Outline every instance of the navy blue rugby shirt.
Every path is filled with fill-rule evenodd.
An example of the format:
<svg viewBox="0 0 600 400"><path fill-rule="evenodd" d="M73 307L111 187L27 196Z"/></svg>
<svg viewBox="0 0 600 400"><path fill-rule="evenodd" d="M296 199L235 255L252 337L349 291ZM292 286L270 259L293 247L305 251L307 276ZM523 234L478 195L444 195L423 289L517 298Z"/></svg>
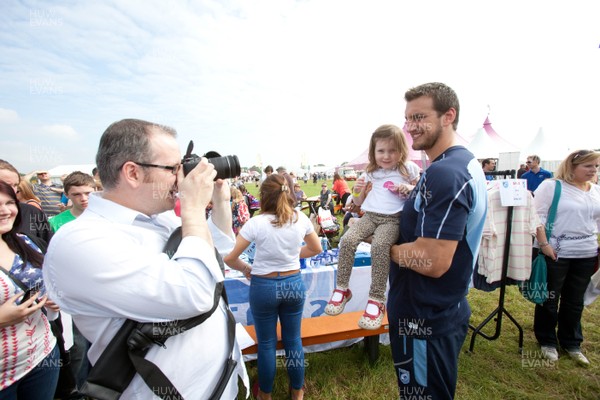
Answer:
<svg viewBox="0 0 600 400"><path fill-rule="evenodd" d="M401 218L399 244L415 241L419 237L454 240L459 242L449 270L440 278L427 277L407 268L400 268L392 262L390 270L390 288L388 298L388 316L391 330L400 328L399 333L423 337L437 337L452 333L459 324L467 323L470 316L470 310L466 297L481 239L487 206L486 181L479 162L464 146L452 146L436 158L423 175L404 206ZM427 261L415 261L414 268L426 267Z"/></svg>

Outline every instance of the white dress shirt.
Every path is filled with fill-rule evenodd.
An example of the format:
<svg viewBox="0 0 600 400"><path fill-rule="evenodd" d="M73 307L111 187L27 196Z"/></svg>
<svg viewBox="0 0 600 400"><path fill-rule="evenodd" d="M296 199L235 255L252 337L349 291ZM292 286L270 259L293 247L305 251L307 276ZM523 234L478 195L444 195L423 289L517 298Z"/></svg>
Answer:
<svg viewBox="0 0 600 400"><path fill-rule="evenodd" d="M92 344L88 354L90 362L94 364L126 318L142 322L162 322L177 319L186 319L207 311L212 307L215 284L224 280L212 247L200 237L185 236L171 260L162 250L170 234L181 223L172 211L150 217L102 198L101 193L94 193L90 196L88 208L78 219L62 227L54 236L45 259L43 270L47 288L61 308L70 314L81 332ZM206 321L187 332L169 338L165 343L166 347L153 346L145 357L157 365L186 399L200 399L208 397L216 385L229 355L229 346L226 332L227 320L225 305L222 299L218 308ZM237 395L237 375L241 376L247 386L249 380L236 342L233 356L238 363L237 373L233 375L223 395L222 399L234 399ZM141 399L158 398L137 374L121 398L126 399ZM235 237L226 235L209 220L213 241L221 253L228 252L233 246Z"/></svg>

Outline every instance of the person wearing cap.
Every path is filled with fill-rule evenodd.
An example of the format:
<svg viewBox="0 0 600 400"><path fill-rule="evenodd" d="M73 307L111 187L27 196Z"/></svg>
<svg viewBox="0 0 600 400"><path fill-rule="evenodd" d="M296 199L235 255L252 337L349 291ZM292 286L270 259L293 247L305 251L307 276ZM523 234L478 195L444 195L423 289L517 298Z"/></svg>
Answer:
<svg viewBox="0 0 600 400"><path fill-rule="evenodd" d="M62 211L61 207L62 201L61 202L63 190L61 186L54 183L51 178L49 172L46 170L39 170L35 172L38 182L33 184L33 189L34 193L41 201L42 209L47 216L49 218L58 214ZM25 176L25 180L30 180L33 174L33 173Z"/></svg>

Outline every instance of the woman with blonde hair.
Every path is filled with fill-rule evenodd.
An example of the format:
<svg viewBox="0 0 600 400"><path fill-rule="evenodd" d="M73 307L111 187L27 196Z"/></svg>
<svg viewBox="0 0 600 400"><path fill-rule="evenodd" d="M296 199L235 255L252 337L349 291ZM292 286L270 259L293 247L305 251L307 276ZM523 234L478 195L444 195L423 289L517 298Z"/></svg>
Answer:
<svg viewBox="0 0 600 400"><path fill-rule="evenodd" d="M547 239L544 227L538 228L536 246L545 256L547 267L547 282L550 298L541 305L536 305L534 317L534 330L536 338L541 347L542 356L552 361L558 360L559 345L574 361L583 366L589 366L589 361L582 352L580 347L583 340L581 321L584 304L584 294L598 261L598 247L597 236L600 223L600 186L590 183L595 179L600 162L600 153L589 150L580 150L572 153L560 164L554 179L544 179L535 192L534 203L541 220L545 225L555 193L555 186L560 183L560 189L555 219L551 231L551 236Z"/></svg>
<svg viewBox="0 0 600 400"><path fill-rule="evenodd" d="M281 323L281 335L284 345L287 369L290 380L291 396L295 400L303 398L304 370L305 365L301 336L301 325L306 289L300 273L299 259L314 256L322 251L319 239L308 217L303 213L294 209L296 201L288 182L282 175L272 174L265 179L260 188L261 213L248 221L242 228L237 238L235 247L224 259L225 263L232 268L243 272L247 278L251 278L249 298L250 308L254 321L258 343L258 385L253 387L256 399L270 400L276 367L277 321ZM252 242L256 243L256 253L252 267L238 257Z"/></svg>
<svg viewBox="0 0 600 400"><path fill-rule="evenodd" d="M23 179L21 179L18 186L17 193L17 197L20 202L24 203L29 204L41 210L41 200L34 194L33 189L31 183Z"/></svg>

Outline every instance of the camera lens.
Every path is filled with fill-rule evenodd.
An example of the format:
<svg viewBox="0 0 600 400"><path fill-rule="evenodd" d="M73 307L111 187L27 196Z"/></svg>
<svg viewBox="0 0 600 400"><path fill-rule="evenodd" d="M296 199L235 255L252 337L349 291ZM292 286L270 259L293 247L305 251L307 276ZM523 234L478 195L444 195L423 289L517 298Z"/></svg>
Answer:
<svg viewBox="0 0 600 400"><path fill-rule="evenodd" d="M241 175L241 169L238 157L234 155L221 157L219 153L213 151L209 151L204 156L214 167L217 173L215 180L233 178ZM193 141L190 141L186 154L182 160L183 171L185 176L199 163L201 158L195 154L192 154L193 146Z"/></svg>
<svg viewBox="0 0 600 400"><path fill-rule="evenodd" d="M241 174L241 170L239 160L237 156L233 155L234 156L226 156L220 157L208 158L208 162L212 163L217 173L216 179L224 179L233 178Z"/></svg>

